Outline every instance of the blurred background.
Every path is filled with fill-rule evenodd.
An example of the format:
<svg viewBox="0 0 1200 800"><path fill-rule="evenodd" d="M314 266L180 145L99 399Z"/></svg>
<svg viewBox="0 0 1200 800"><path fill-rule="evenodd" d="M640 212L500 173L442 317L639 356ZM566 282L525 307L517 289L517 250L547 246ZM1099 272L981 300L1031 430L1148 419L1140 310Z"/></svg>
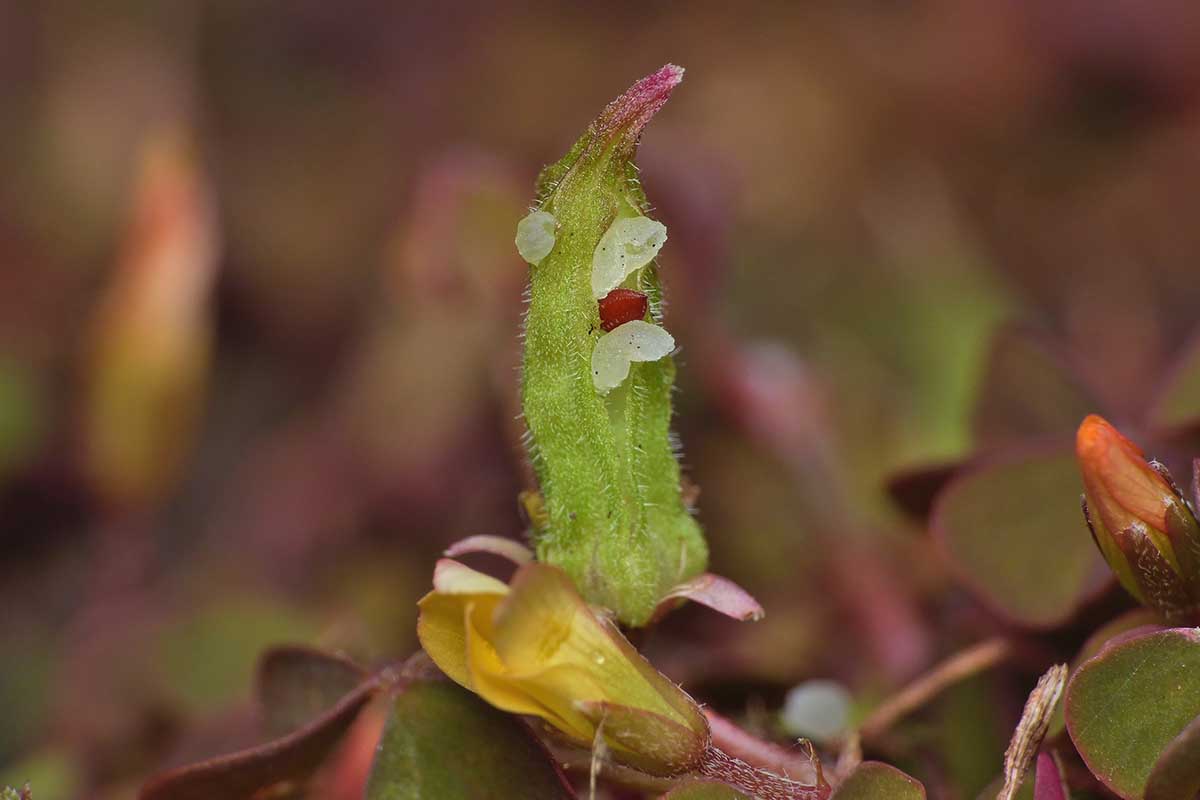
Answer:
<svg viewBox="0 0 1200 800"><path fill-rule="evenodd" d="M522 535L516 495L528 483L515 416L524 266L511 241L541 166L559 157L610 98L669 60L687 67L686 79L646 133L639 158L648 195L672 236L661 257L670 305L667 323L682 347L677 426L717 571L745 585L769 610L759 626L739 626L685 609L648 643L656 662L715 706L764 727L790 685L831 676L863 698L880 697L957 647L1012 624L958 586L918 518L904 515L884 488L896 471L1060 433L1094 406L1137 425L1171 365L1188 351L1200 289L1200 7L1190 0L1060 0L666 4L295 2L0 2L0 783L33 780L37 800L133 797L144 775L165 763L227 750L252 727L251 682L257 653L280 640L313 643L377 663L413 652L415 603L445 545L470 534ZM952 692L917 728L902 755L937 797L971 798L995 773L1029 675ZM1094 401L1070 405L1050 371ZM960 719L979 720L971 736L947 734ZM998 428L990 408L1022 406Z"/></svg>

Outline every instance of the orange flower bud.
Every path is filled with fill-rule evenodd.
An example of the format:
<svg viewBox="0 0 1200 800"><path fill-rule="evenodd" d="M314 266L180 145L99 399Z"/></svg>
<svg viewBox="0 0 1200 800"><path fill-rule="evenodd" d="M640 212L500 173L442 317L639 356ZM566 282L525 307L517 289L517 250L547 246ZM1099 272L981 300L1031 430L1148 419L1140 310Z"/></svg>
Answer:
<svg viewBox="0 0 1200 800"><path fill-rule="evenodd" d="M104 501L118 506L143 504L160 499L176 479L199 418L209 366L212 325L210 303L217 268L218 228L206 183L190 151L177 137L166 134L147 142L133 199L132 218L118 266L89 326L83 407L84 469Z"/></svg>
<svg viewBox="0 0 1200 800"><path fill-rule="evenodd" d="M1200 599L1200 525L1163 466L1155 462L1148 462L1140 449L1103 418L1089 414L1077 432L1076 450L1085 489L1084 513L1096 544L1124 587L1141 602L1155 608L1167 616L1177 618L1190 613Z"/></svg>

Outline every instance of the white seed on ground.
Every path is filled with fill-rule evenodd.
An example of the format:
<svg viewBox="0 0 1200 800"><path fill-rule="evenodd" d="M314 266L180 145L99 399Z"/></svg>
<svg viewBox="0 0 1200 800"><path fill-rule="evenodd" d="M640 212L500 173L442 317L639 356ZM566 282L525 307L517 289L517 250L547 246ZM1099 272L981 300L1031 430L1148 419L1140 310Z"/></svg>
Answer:
<svg viewBox="0 0 1200 800"><path fill-rule="evenodd" d="M626 323L603 335L597 342L592 355L593 382L597 391L604 395L621 384L628 376L631 362L646 362L655 361L671 353L675 347L674 339L666 330L659 326L640 320L635 320Z"/></svg>
<svg viewBox="0 0 1200 800"><path fill-rule="evenodd" d="M548 212L538 210L531 213L518 222L515 242L519 253L524 260L533 265L540 263L553 249L556 239L557 220Z"/></svg>
<svg viewBox="0 0 1200 800"><path fill-rule="evenodd" d="M592 275L592 288L594 297L598 300L620 285L629 274L647 265L657 254L667 239L667 228L661 223L644 216L617 219L603 235L594 252Z"/></svg>

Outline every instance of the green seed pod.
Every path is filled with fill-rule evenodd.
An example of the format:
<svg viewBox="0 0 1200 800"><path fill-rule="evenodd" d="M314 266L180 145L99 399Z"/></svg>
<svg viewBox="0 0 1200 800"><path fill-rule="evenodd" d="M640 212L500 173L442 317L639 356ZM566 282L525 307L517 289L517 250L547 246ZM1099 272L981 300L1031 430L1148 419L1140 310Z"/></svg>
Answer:
<svg viewBox="0 0 1200 800"><path fill-rule="evenodd" d="M669 433L675 364L660 346L648 355L636 346L643 341L670 342L670 335L624 330L602 331L597 301L616 279L621 287L642 291L649 297L650 319L636 324L661 326L661 287L653 257L666 238L666 229L646 217L648 207L633 161L641 131L681 79L682 69L669 65L642 80L608 106L562 160L546 168L539 179L537 210L553 216L556 226L553 247L531 267L530 301L526 323L522 400L531 457L542 494L542 508L534 532L539 560L564 568L590 603L611 609L624 624L645 624L662 598L674 586L704 571L708 554L702 533L680 494L680 472ZM593 355L602 336L617 337L607 343L594 368ZM621 246L620 254L600 249L601 240Z"/></svg>

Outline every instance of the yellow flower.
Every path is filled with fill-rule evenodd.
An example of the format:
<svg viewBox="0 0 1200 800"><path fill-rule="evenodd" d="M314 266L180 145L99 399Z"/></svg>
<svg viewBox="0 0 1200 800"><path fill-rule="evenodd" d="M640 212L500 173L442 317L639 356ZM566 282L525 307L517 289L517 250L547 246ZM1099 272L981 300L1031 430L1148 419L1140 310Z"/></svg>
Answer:
<svg viewBox="0 0 1200 800"><path fill-rule="evenodd" d="M652 774L671 775L695 768L709 744L709 725L696 703L674 683L653 668L611 624L591 611L562 570L536 562L520 567L509 586L452 560L442 559L434 572L434 590L419 601L418 635L426 652L449 677L504 711L540 717L580 745L591 746L599 735L617 760Z"/></svg>

